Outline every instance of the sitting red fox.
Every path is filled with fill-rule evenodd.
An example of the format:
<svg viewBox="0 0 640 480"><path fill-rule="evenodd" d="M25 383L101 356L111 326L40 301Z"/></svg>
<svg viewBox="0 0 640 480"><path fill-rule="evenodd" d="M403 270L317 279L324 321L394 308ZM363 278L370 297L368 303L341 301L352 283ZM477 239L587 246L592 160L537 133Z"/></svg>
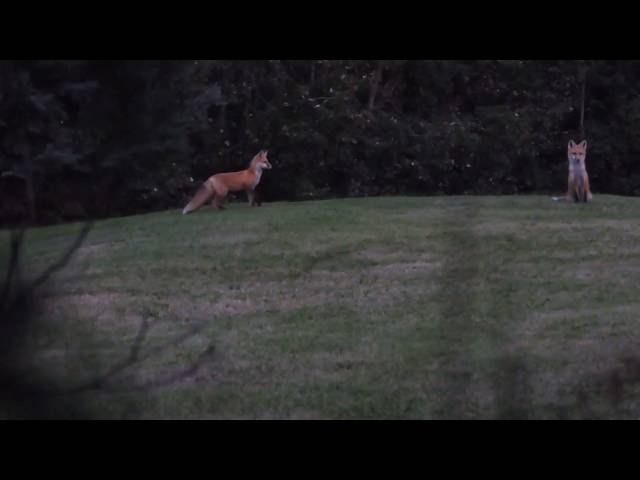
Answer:
<svg viewBox="0 0 640 480"><path fill-rule="evenodd" d="M247 193L250 205L255 205L255 188L260 181L263 169L271 169L272 167L267 157L267 151L262 149L252 160L248 168L245 170L235 172L221 173L212 176L204 182L191 201L186 205L182 211L183 215L194 211L199 208L212 197L212 207L219 209L224 209L222 203L225 199L229 191L233 192L243 190Z"/></svg>
<svg viewBox="0 0 640 480"><path fill-rule="evenodd" d="M568 144L568 160L569 164L568 183L568 191L564 197L552 197L554 201L563 201L588 202L592 200L592 194L590 190L590 185L585 163L587 145L587 141L583 140L580 144L577 144L571 139Z"/></svg>

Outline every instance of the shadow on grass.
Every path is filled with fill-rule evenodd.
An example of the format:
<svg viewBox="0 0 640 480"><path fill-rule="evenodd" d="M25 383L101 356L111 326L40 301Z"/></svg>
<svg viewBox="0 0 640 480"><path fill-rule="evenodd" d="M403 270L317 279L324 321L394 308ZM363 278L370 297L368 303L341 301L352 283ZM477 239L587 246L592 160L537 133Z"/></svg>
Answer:
<svg viewBox="0 0 640 480"><path fill-rule="evenodd" d="M149 346L147 340L149 324L146 318L142 321L126 358L92 375L87 379L71 385L47 371L46 365L34 361L30 341L39 327L37 320L38 305L43 289L52 282L52 277L66 266L85 239L92 227L92 223L86 223L62 255L33 280L25 282L21 262L21 253L24 249L24 229L12 231L9 238L10 248L4 280L0 288L0 416L16 419L85 419L102 417L104 413L82 401L89 392L116 393L146 391L179 382L193 375L212 358L214 347L211 343L204 348L194 361L182 369L151 381L136 383L131 381L137 367L144 361L165 351L176 347L199 333L205 326L205 322L197 322L186 332L160 345ZM129 410L121 416L130 417L137 415L135 404L130 402Z"/></svg>

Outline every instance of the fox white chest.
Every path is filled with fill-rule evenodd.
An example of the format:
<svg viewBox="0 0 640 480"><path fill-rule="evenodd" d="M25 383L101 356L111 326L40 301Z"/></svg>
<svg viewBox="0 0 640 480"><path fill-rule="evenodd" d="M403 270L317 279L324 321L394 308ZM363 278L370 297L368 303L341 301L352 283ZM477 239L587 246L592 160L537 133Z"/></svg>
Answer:
<svg viewBox="0 0 640 480"><path fill-rule="evenodd" d="M259 183L261 178L262 173L262 169L258 168L256 170L255 182L254 180L253 188L255 189Z"/></svg>

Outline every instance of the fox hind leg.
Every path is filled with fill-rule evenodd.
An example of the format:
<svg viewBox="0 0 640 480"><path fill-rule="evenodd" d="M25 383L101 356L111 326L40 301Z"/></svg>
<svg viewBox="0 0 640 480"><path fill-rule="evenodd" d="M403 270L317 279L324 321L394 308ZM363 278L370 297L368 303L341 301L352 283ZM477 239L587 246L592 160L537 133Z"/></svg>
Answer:
<svg viewBox="0 0 640 480"><path fill-rule="evenodd" d="M216 194L212 200L212 207L219 210L223 210L227 207L224 206L224 202L227 196L223 196Z"/></svg>

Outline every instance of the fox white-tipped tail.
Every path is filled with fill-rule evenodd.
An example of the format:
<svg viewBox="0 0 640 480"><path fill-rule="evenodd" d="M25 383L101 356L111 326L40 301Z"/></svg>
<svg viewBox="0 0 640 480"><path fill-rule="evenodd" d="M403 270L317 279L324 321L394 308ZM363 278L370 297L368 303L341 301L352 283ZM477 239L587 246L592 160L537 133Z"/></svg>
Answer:
<svg viewBox="0 0 640 480"><path fill-rule="evenodd" d="M182 211L182 214L185 215L194 211L199 208L212 197L213 193L208 187L206 184L202 184L197 192L190 202L186 205Z"/></svg>

